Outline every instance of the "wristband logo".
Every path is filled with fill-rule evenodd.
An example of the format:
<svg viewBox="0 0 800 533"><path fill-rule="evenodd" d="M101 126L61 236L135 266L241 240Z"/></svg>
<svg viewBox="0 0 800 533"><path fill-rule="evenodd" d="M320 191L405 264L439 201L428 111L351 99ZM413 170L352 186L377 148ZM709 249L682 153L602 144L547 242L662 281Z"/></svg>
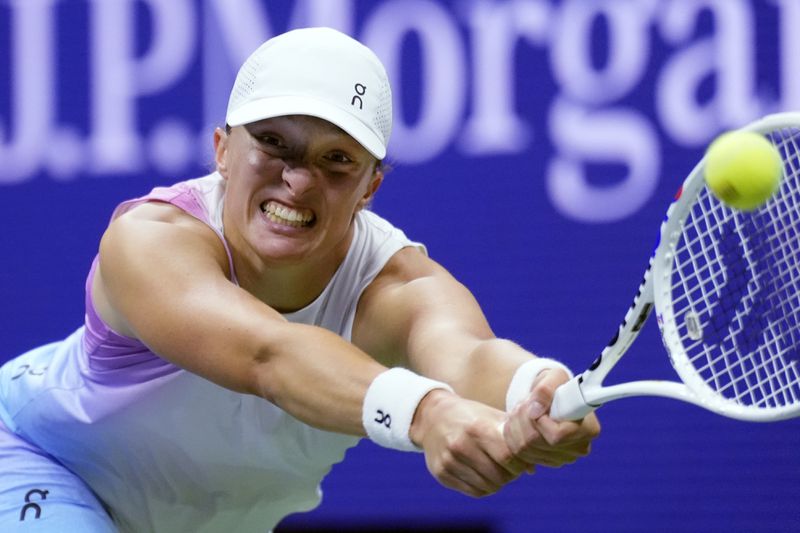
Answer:
<svg viewBox="0 0 800 533"><path fill-rule="evenodd" d="M391 416L389 413L385 413L381 410L377 410L378 416L373 420L376 422L383 425L390 430L391 427Z"/></svg>

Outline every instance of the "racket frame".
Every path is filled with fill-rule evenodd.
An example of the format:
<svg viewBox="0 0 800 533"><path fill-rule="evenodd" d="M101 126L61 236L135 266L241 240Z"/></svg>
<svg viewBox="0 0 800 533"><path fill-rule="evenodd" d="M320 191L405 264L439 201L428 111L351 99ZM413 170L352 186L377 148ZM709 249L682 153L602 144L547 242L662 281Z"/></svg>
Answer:
<svg viewBox="0 0 800 533"><path fill-rule="evenodd" d="M659 230L659 239L633 302L618 329L617 333L600 355L586 371L576 376L556 390L549 415L556 420L579 420L608 401L633 396L655 396L671 398L694 404L728 417L749 421L774 421L798 416L798 405L765 409L741 404L718 395L697 373L688 358L680 340L671 301L671 277L673 273L674 255L682 234L683 226L692 209L695 200L705 186L703 158L694 168L685 180L675 200L670 206ZM664 345L675 370L682 382L659 380L642 380L607 386L602 385L604 379L625 353L636 338L654 309ZM740 129L765 134L783 128L800 127L800 113L780 113L766 117Z"/></svg>

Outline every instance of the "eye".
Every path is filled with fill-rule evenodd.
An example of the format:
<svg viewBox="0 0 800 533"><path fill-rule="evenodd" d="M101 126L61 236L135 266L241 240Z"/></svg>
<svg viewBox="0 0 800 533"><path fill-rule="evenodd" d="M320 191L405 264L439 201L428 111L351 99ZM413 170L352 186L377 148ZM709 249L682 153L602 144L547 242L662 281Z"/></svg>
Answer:
<svg viewBox="0 0 800 533"><path fill-rule="evenodd" d="M345 153L340 151L335 151L326 155L326 159L334 163L348 164L354 162L352 158Z"/></svg>
<svg viewBox="0 0 800 533"><path fill-rule="evenodd" d="M271 146L279 148L286 148L286 146L280 138L276 136L269 134L261 134L256 137L260 143Z"/></svg>

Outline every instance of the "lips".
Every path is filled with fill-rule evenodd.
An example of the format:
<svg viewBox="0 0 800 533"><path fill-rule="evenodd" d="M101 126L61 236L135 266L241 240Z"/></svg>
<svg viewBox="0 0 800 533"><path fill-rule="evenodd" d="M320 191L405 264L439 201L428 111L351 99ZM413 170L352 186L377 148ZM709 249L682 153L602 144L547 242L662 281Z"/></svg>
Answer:
<svg viewBox="0 0 800 533"><path fill-rule="evenodd" d="M300 208L291 207L273 200L264 202L260 206L261 210L269 220L275 223L287 226L296 227L307 227L313 224L316 218L312 210Z"/></svg>

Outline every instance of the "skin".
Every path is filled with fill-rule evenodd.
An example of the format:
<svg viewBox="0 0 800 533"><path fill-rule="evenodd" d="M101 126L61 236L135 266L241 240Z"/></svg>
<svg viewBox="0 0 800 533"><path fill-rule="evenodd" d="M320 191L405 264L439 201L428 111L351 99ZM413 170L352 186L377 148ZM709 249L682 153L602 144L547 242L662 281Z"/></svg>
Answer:
<svg viewBox="0 0 800 533"><path fill-rule="evenodd" d="M359 299L351 343L319 327L287 322L280 313L304 308L320 294L347 253L353 236L353 216L371 200L384 178L376 159L341 129L311 116L276 117L226 131L217 128L214 137L217 169L227 182L223 218L240 286L231 283L227 255L215 232L171 204L145 203L114 219L103 237L93 294L100 317L120 333L138 338L163 357L228 389L263 397L308 424L326 430L364 436L360 413L368 385L388 367L401 365L452 385L456 394L434 389L419 404L410 431L411 440L423 448L429 470L442 484L474 497L490 494L536 465L561 466L587 454L600 426L593 414L580 422L555 422L546 415L554 389L568 378L562 371L541 372L528 398L510 414L503 413L505 392L516 368L534 356L512 342L496 339L472 294L440 266L413 247L398 251ZM306 222L293 224L263 212L267 206L293 209Z"/></svg>

